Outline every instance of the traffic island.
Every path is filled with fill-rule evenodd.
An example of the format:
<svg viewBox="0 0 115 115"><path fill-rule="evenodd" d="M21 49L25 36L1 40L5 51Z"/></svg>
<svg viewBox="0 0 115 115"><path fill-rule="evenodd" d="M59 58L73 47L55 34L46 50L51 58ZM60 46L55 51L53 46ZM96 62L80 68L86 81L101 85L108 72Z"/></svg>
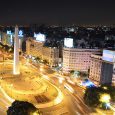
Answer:
<svg viewBox="0 0 115 115"><path fill-rule="evenodd" d="M13 99L23 101L27 101L35 105L35 106L39 108L50 107L54 105L59 104L63 99L63 95L59 89L48 81L44 79L36 69L31 66L21 65L21 74L18 76L13 76L11 73L10 69L9 68L10 73L8 74L9 73L4 74L3 78L0 82L1 82L1 86L4 91L5 91L7 95Z"/></svg>

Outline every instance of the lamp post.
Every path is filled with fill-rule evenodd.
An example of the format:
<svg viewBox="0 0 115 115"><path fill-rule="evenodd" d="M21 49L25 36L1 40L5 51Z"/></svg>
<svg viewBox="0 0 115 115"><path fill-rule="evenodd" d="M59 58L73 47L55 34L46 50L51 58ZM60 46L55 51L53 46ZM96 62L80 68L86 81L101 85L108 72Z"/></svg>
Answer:
<svg viewBox="0 0 115 115"><path fill-rule="evenodd" d="M102 104L105 104L107 110L107 107L110 107L107 105L109 105L111 97L109 96L111 95L104 93L106 94L102 94L100 98L100 102L102 102Z"/></svg>

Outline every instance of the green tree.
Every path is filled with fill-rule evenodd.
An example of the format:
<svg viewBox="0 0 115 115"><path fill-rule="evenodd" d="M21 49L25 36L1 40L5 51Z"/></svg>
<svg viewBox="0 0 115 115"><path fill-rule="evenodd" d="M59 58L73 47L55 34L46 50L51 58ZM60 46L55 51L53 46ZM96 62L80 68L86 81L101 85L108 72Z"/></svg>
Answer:
<svg viewBox="0 0 115 115"><path fill-rule="evenodd" d="M110 94L112 102L113 101L115 101L115 86L107 85L105 84L100 87L103 88L106 93Z"/></svg>
<svg viewBox="0 0 115 115"><path fill-rule="evenodd" d="M70 74L74 74L74 70L72 70L71 69Z"/></svg>
<svg viewBox="0 0 115 115"><path fill-rule="evenodd" d="M44 64L48 64L48 61L47 60L43 60L43 62Z"/></svg>
<svg viewBox="0 0 115 115"><path fill-rule="evenodd" d="M90 106L95 107L97 107L100 103L99 98L100 100L100 93L99 89L95 87L90 87L92 88L87 88L85 92L84 99L85 103Z"/></svg>
<svg viewBox="0 0 115 115"><path fill-rule="evenodd" d="M88 73L79 71L79 76L82 77L87 77L88 75Z"/></svg>
<svg viewBox="0 0 115 115"><path fill-rule="evenodd" d="M38 57L35 58L36 61L40 61L40 58Z"/></svg>
<svg viewBox="0 0 115 115"><path fill-rule="evenodd" d="M40 114L38 110L34 107L34 105L28 102L20 101L16 101L18 100L14 101L10 107L9 107L7 111L7 115L30 115L35 112L39 114L38 115Z"/></svg>

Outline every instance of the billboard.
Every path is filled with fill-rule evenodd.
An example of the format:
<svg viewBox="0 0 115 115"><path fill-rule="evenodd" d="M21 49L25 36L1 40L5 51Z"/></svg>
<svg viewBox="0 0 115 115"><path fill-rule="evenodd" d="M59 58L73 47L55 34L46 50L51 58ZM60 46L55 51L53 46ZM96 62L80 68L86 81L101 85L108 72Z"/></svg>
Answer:
<svg viewBox="0 0 115 115"><path fill-rule="evenodd" d="M67 47L71 47L69 48L73 47L73 39L71 38L64 38L64 46Z"/></svg>
<svg viewBox="0 0 115 115"><path fill-rule="evenodd" d="M19 30L18 35L19 37L23 37L23 31L21 30Z"/></svg>
<svg viewBox="0 0 115 115"><path fill-rule="evenodd" d="M21 30L18 31L18 36L21 37L23 37L23 31ZM7 30L7 35L13 35L13 32L12 34L11 30Z"/></svg>
<svg viewBox="0 0 115 115"><path fill-rule="evenodd" d="M34 33L34 37L35 37L37 41L44 42L46 40L46 36L44 34L38 33L39 34Z"/></svg>
<svg viewBox="0 0 115 115"><path fill-rule="evenodd" d="M103 50L103 58L102 59L106 61L113 62L115 62L115 51L109 50Z"/></svg>
<svg viewBox="0 0 115 115"><path fill-rule="evenodd" d="M7 35L11 35L12 34L11 30L7 30Z"/></svg>

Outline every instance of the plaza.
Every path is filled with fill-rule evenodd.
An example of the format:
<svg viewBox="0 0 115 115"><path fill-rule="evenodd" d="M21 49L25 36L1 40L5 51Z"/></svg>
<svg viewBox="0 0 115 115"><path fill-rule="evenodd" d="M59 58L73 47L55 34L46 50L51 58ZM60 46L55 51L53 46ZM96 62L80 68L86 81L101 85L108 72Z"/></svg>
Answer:
<svg viewBox="0 0 115 115"><path fill-rule="evenodd" d="M40 107L38 108L42 108L52 106L61 102L63 97L62 93L61 95L59 89L54 86L48 81L43 78L42 75L38 69L32 67L34 66L30 65L32 64L20 63L20 71L21 71L20 75L13 75L13 69L12 62L7 61L0 64L0 68L2 68L0 73L1 78L0 83L2 88L8 95L10 97L15 100L26 101L27 101L34 104L34 105Z"/></svg>

